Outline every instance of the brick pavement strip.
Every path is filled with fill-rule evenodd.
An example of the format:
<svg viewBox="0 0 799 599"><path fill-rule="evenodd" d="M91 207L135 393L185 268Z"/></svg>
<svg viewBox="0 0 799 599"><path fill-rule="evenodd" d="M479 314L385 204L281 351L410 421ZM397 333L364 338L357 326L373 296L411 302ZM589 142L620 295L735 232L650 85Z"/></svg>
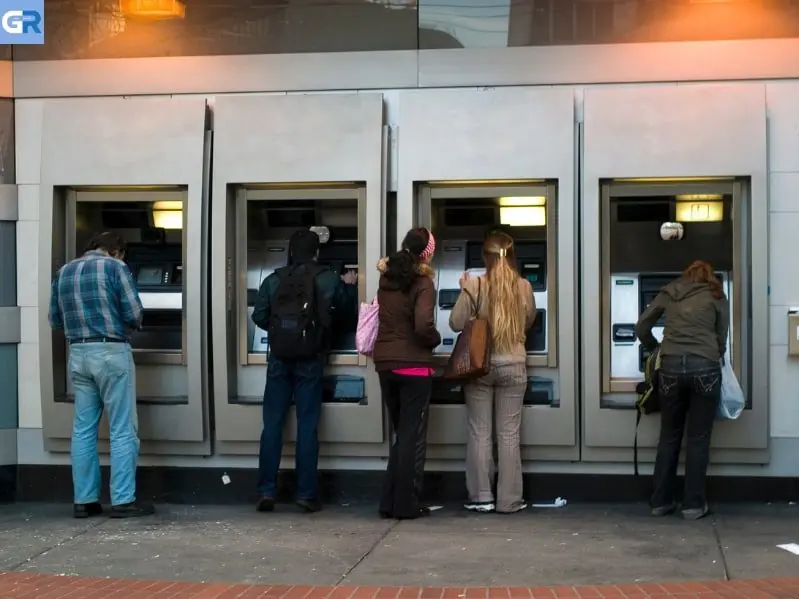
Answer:
<svg viewBox="0 0 799 599"><path fill-rule="evenodd" d="M0 572L0 599L292 599L751 599L799 599L799 577L725 581L628 584L595 586L470 588L366 587L339 586L335 587L289 586L130 580L49 575L34 573Z"/></svg>

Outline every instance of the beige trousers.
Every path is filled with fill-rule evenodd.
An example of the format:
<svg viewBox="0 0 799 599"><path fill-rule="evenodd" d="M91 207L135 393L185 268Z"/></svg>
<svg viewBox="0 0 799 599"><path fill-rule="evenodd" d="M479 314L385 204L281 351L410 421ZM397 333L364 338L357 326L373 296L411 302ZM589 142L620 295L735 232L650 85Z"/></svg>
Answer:
<svg viewBox="0 0 799 599"><path fill-rule="evenodd" d="M526 364L521 362L492 366L489 374L464 386L468 423L467 457L466 462L466 483L470 502L493 502L492 480L494 475L493 434L493 422L495 419L498 460L498 478L496 498L496 512L514 512L522 505L523 485L520 449L520 434L523 400L527 383Z"/></svg>

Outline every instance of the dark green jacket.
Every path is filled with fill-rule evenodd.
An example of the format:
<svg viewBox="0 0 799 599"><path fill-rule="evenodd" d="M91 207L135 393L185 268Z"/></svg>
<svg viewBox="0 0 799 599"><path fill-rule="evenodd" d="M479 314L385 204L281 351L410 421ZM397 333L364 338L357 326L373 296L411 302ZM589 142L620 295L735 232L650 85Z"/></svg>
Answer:
<svg viewBox="0 0 799 599"><path fill-rule="evenodd" d="M660 357L690 355L717 361L724 357L729 326L729 306L726 298L716 299L712 296L710 286L705 283L697 283L681 278L666 285L641 315L636 326L636 335L646 349L652 351L658 346L657 341L652 334L651 330L660 317L665 314L664 334L660 350Z"/></svg>
<svg viewBox="0 0 799 599"><path fill-rule="evenodd" d="M320 297L320 305L330 305L332 314L333 330L352 328L357 324L357 287L353 285L345 285L335 271L328 269L324 269L316 276L317 292ZM278 273L273 271L262 283L257 295L252 316L254 324L264 330L268 330L271 313L271 301L277 291L280 281Z"/></svg>

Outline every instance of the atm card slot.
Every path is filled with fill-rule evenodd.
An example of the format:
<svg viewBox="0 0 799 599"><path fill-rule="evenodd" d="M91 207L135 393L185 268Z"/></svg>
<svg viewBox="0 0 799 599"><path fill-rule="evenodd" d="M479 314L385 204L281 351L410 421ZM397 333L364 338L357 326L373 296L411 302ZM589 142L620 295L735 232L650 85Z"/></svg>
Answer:
<svg viewBox="0 0 799 599"><path fill-rule="evenodd" d="M635 324L625 323L623 324L612 324L612 342L619 344L634 344L636 340Z"/></svg>
<svg viewBox="0 0 799 599"><path fill-rule="evenodd" d="M366 398L365 391L365 382L364 378L351 375L332 375L323 377L323 403L330 403L360 404L364 403Z"/></svg>
<svg viewBox="0 0 799 599"><path fill-rule="evenodd" d="M541 377L533 376L528 378L528 383L523 401L524 405L533 406L546 406L555 407L554 396L554 385L553 380Z"/></svg>
<svg viewBox="0 0 799 599"><path fill-rule="evenodd" d="M527 333L525 347L527 352L542 352L546 350L546 310L537 310L537 312L535 320L531 328Z"/></svg>
<svg viewBox="0 0 799 599"><path fill-rule="evenodd" d="M430 403L434 405L464 405L465 401L463 391L462 383L455 381L451 381L438 377L434 377L432 381L432 387Z"/></svg>

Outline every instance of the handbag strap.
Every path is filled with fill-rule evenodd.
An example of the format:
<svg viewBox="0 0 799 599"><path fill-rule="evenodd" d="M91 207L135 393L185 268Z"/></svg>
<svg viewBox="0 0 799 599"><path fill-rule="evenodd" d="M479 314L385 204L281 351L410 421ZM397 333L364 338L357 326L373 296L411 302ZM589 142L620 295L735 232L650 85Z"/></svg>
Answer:
<svg viewBox="0 0 799 599"><path fill-rule="evenodd" d="M464 288L462 290L469 298L471 301L473 312L472 319L479 318L479 311L481 303L481 277L478 277L478 288L477 299L473 296L471 292Z"/></svg>

